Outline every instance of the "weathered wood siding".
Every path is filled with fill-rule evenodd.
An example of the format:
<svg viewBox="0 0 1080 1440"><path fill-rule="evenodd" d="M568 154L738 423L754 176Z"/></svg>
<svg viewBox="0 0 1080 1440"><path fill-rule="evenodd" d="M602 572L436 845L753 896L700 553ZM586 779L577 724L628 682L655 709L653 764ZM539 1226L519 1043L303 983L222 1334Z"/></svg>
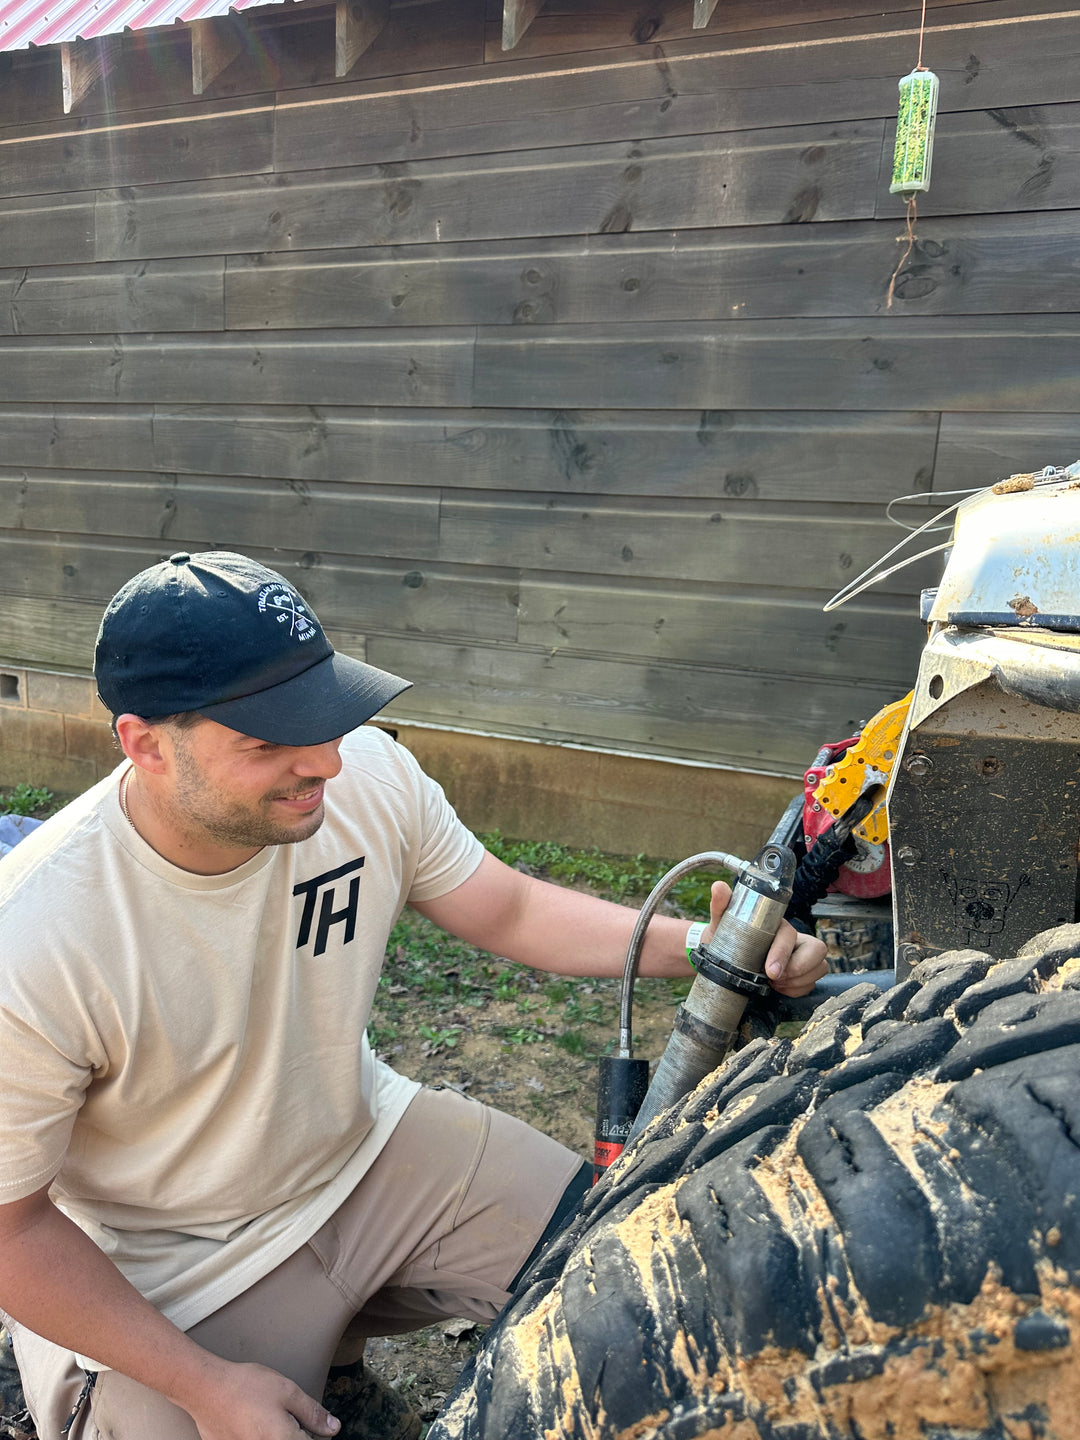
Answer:
<svg viewBox="0 0 1080 1440"><path fill-rule="evenodd" d="M179 548L245 548L295 579L343 647L417 681L391 713L408 720L789 772L910 685L921 640L914 594L938 574L933 562L897 576L830 616L820 604L900 538L882 513L893 496L971 485L1080 454L1080 15L1013 0L930 6L924 58L943 78L932 192L920 205L919 239L886 309L888 279L901 253L902 205L887 194L898 80L915 62L917 9L880 10L855 0L722 0L706 33L692 31L690 0L551 0L509 58L499 50L499 13L476 0L403 3L347 81L334 82L331 10L285 8L245 22L246 48L202 99L192 99L186 36L172 30L127 37L120 66L75 116L63 118L57 54L0 56L0 596L3 663L87 670L101 605L133 570ZM925 519L925 497L903 513Z"/></svg>

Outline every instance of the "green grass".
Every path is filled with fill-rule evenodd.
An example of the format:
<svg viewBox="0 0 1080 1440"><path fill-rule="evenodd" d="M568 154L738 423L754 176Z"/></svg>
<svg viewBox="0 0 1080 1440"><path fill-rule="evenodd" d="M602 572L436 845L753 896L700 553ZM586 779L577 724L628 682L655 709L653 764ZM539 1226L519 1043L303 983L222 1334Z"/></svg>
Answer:
<svg viewBox="0 0 1080 1440"><path fill-rule="evenodd" d="M591 1057L592 1051L586 1036L580 1029L570 1029L559 1033L554 1038L554 1043L567 1053L579 1058Z"/></svg>
<svg viewBox="0 0 1080 1440"><path fill-rule="evenodd" d="M543 1038L538 1030L526 1025L514 1026L493 1026L493 1032L502 1040L502 1049L508 1053L511 1049L521 1046L535 1044Z"/></svg>
<svg viewBox="0 0 1080 1440"><path fill-rule="evenodd" d="M20 782L5 792L0 792L0 814L14 814L24 816L39 816L40 812L52 813L50 809L55 798L52 791L44 787L39 787Z"/></svg>
<svg viewBox="0 0 1080 1440"><path fill-rule="evenodd" d="M451 1026L443 1027L420 1024L417 1032L424 1038L426 1053L435 1054L456 1047L461 1033L461 1026Z"/></svg>
<svg viewBox="0 0 1080 1440"><path fill-rule="evenodd" d="M632 855L607 854L596 848L583 850L570 848L548 841L508 840L497 830L479 836L489 851L509 865L560 883L586 886L607 898L625 903L641 902L674 863L642 854ZM668 898L671 905L678 913L701 917L708 916L711 885L716 878L731 878L723 872L693 871L677 883Z"/></svg>

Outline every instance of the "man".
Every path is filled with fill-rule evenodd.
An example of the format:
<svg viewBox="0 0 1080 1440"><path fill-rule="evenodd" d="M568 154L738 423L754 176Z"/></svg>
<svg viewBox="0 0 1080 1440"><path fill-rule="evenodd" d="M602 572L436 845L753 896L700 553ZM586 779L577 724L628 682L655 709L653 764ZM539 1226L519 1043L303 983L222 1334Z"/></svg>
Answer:
<svg viewBox="0 0 1080 1440"><path fill-rule="evenodd" d="M636 913L520 875L484 851L408 753L375 728L360 728L408 683L334 652L310 608L282 577L237 554L175 555L129 580L105 611L94 670L126 758L118 770L27 839L0 868L0 1304L9 1315L29 1405L44 1440L270 1440L336 1434L340 1424L316 1401L340 1342L417 1327L451 1314L491 1319L548 1228L582 1189L581 1158L513 1119L449 1092L427 1092L374 1059L363 1036L387 936L405 902L466 941L541 969L596 975L619 973ZM785 928L769 956L768 972L786 993L805 993L824 968L822 945ZM664 916L649 928L642 973L687 975L686 924ZM714 891L713 925L728 892Z"/></svg>

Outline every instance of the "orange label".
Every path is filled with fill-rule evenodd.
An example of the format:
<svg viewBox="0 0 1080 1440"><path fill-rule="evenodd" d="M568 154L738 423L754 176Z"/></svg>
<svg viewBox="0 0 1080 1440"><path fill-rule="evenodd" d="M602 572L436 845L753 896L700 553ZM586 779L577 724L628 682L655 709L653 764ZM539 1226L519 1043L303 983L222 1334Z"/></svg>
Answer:
<svg viewBox="0 0 1080 1440"><path fill-rule="evenodd" d="M622 1142L611 1142L596 1140L594 1151L594 1184L601 1174L619 1157L625 1147Z"/></svg>

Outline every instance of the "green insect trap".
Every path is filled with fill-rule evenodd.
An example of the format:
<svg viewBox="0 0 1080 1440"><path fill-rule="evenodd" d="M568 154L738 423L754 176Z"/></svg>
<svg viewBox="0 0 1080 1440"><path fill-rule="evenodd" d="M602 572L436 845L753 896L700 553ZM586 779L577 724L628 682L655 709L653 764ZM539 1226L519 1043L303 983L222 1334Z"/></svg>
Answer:
<svg viewBox="0 0 1080 1440"><path fill-rule="evenodd" d="M939 90L939 78L926 68L918 68L899 80L899 102L896 137L890 193L910 198L929 190L935 125Z"/></svg>
<svg viewBox="0 0 1080 1440"><path fill-rule="evenodd" d="M923 0L919 34L918 56L914 70L899 81L899 103L890 193L902 196L907 206L906 233L896 238L906 247L891 276L886 293L886 309L891 310L898 293L904 299L902 289L898 291L898 282L902 282L904 269L916 245L917 196L929 190L939 87L939 78L922 64L926 17L926 0Z"/></svg>

